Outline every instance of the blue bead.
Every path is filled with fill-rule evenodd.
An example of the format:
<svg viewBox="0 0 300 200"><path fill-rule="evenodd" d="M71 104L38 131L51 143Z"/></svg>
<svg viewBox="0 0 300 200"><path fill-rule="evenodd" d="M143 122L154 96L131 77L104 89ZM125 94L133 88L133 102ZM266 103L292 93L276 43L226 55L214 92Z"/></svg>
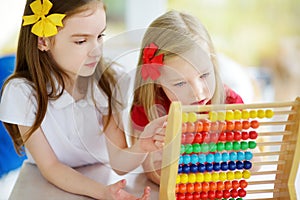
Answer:
<svg viewBox="0 0 300 200"><path fill-rule="evenodd" d="M237 160L242 161L246 158L245 157L244 152L237 152Z"/></svg>
<svg viewBox="0 0 300 200"><path fill-rule="evenodd" d="M190 156L188 155L184 155L183 158L183 164L189 164L191 161Z"/></svg>
<svg viewBox="0 0 300 200"><path fill-rule="evenodd" d="M229 154L224 152L223 154L222 152L222 160L223 162L227 162L229 159Z"/></svg>
<svg viewBox="0 0 300 200"><path fill-rule="evenodd" d="M252 165L253 164L249 161L244 161L244 169L251 169Z"/></svg>
<svg viewBox="0 0 300 200"><path fill-rule="evenodd" d="M206 167L205 166L204 164L199 164L198 167L198 171L201 172L205 172Z"/></svg>
<svg viewBox="0 0 300 200"><path fill-rule="evenodd" d="M214 162L214 155L212 154L207 154L206 157L206 162L210 163Z"/></svg>
<svg viewBox="0 0 300 200"><path fill-rule="evenodd" d="M229 171L230 170L235 170L236 169L236 165L234 161L230 161L228 164Z"/></svg>
<svg viewBox="0 0 300 200"><path fill-rule="evenodd" d="M182 173L182 165L179 165L178 168L178 174Z"/></svg>
<svg viewBox="0 0 300 200"><path fill-rule="evenodd" d="M232 152L228 155L230 155L230 160L232 161L236 161L237 160L237 156L236 152Z"/></svg>
<svg viewBox="0 0 300 200"><path fill-rule="evenodd" d="M194 173L198 172L198 166L196 164L192 164L191 166L190 164L190 170L193 174Z"/></svg>
<svg viewBox="0 0 300 200"><path fill-rule="evenodd" d="M253 154L251 152L247 151L245 153L245 160L251 160L253 158Z"/></svg>
<svg viewBox="0 0 300 200"><path fill-rule="evenodd" d="M197 164L199 159L198 160L198 155L196 154L192 154L191 157L191 163L193 164Z"/></svg>
<svg viewBox="0 0 300 200"><path fill-rule="evenodd" d="M236 164L236 168L239 169L239 170L244 168L244 165L242 161L237 161Z"/></svg>
<svg viewBox="0 0 300 200"><path fill-rule="evenodd" d="M206 170L206 171L210 172L213 171L213 164L211 163L207 163L205 164Z"/></svg>
<svg viewBox="0 0 300 200"><path fill-rule="evenodd" d="M183 173L190 173L190 167L187 165L183 165L182 170Z"/></svg>
<svg viewBox="0 0 300 200"><path fill-rule="evenodd" d="M222 162L221 165L221 170L223 171L227 171L228 169L228 164L226 162Z"/></svg>
<svg viewBox="0 0 300 200"><path fill-rule="evenodd" d="M214 158L214 162L218 163L222 161L222 155L219 153L215 153Z"/></svg>
<svg viewBox="0 0 300 200"><path fill-rule="evenodd" d="M180 166L183 162L183 157L181 155L179 158L179 164Z"/></svg>
<svg viewBox="0 0 300 200"><path fill-rule="evenodd" d="M214 163L213 166L214 171L218 171L222 168L221 167L220 163Z"/></svg>
<svg viewBox="0 0 300 200"><path fill-rule="evenodd" d="M206 155L204 154L199 154L198 157L199 164L200 163L204 164L206 161Z"/></svg>

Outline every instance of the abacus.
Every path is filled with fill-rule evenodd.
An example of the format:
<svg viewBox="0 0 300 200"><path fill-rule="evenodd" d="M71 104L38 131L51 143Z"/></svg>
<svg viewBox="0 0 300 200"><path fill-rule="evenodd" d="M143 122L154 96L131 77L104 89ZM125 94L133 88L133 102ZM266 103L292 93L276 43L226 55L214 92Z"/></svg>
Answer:
<svg viewBox="0 0 300 200"><path fill-rule="evenodd" d="M295 181L300 158L300 98L298 97L295 101L271 103L241 104L207 105L193 105L185 106L177 102L172 102L169 112L166 130L165 146L163 150L159 199L164 200L228 199L296 199Z"/></svg>

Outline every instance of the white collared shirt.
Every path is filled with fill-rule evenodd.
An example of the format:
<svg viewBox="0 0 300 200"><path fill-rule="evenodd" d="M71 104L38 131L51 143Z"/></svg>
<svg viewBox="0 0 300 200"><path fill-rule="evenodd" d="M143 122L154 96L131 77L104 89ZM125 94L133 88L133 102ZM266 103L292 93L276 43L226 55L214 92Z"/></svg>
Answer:
<svg viewBox="0 0 300 200"><path fill-rule="evenodd" d="M49 100L45 117L41 125L44 134L57 157L61 162L73 167L100 162L105 164L108 163L108 155L105 141L105 137L102 131L102 115L107 115L108 105L107 98L103 92L95 87L93 87L93 91L99 110L97 110L91 97L91 88L88 89L87 98L75 102L72 96L65 90L61 97L56 100ZM0 109L0 120L6 122L26 126L31 126L34 122L37 110L37 103L34 95L34 91L26 79L12 79L6 86L1 98ZM34 163L30 153L26 150L28 161Z"/></svg>

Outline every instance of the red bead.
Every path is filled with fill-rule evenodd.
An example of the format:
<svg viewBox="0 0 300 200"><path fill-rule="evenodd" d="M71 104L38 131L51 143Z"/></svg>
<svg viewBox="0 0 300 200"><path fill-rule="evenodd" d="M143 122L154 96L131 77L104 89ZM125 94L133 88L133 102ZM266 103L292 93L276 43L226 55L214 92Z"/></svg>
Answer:
<svg viewBox="0 0 300 200"><path fill-rule="evenodd" d="M231 195L232 194L228 191L230 190L223 190L223 198L229 198Z"/></svg>
<svg viewBox="0 0 300 200"><path fill-rule="evenodd" d="M200 133L196 133L194 137L194 139L193 143L199 143L199 144L203 142L202 134Z"/></svg>
<svg viewBox="0 0 300 200"><path fill-rule="evenodd" d="M256 139L258 135L256 131L250 131L249 134L250 139Z"/></svg>
<svg viewBox="0 0 300 200"><path fill-rule="evenodd" d="M231 197L234 198L238 197L238 191L235 189L233 189L229 192L231 193Z"/></svg>
<svg viewBox="0 0 300 200"><path fill-rule="evenodd" d="M185 136L185 140L186 144L192 144L192 143L194 139L194 133L186 133Z"/></svg>
<svg viewBox="0 0 300 200"><path fill-rule="evenodd" d="M198 192L194 192L193 195L193 200L199 200L200 198L200 193Z"/></svg>
<svg viewBox="0 0 300 200"><path fill-rule="evenodd" d="M215 199L215 192L213 191L209 191L208 194L208 199Z"/></svg>
<svg viewBox="0 0 300 200"><path fill-rule="evenodd" d="M219 141L226 141L226 133L225 132L221 132L219 135Z"/></svg>
<svg viewBox="0 0 300 200"><path fill-rule="evenodd" d="M229 141L233 141L234 136L233 133L234 132L229 131L231 132L226 132L226 140Z"/></svg>
<svg viewBox="0 0 300 200"><path fill-rule="evenodd" d="M186 144L186 140L185 133L182 133L181 138L181 144Z"/></svg>
<svg viewBox="0 0 300 200"><path fill-rule="evenodd" d="M249 121L246 120L242 122L243 129L245 129L245 130L249 129L251 125Z"/></svg>
<svg viewBox="0 0 300 200"><path fill-rule="evenodd" d="M259 126L259 122L257 120L253 120L252 122L251 120L251 126L253 129L257 129Z"/></svg>
<svg viewBox="0 0 300 200"><path fill-rule="evenodd" d="M176 200L185 200L185 194L179 193L177 193L176 196Z"/></svg>
<svg viewBox="0 0 300 200"><path fill-rule="evenodd" d="M237 131L235 131L234 134L234 140L236 141L240 141L242 137L241 132Z"/></svg>
<svg viewBox="0 0 300 200"><path fill-rule="evenodd" d="M186 193L185 196L185 200L193 200L193 194L189 193Z"/></svg>
<svg viewBox="0 0 300 200"><path fill-rule="evenodd" d="M249 136L248 132L244 131L242 133L242 139L244 140L248 140Z"/></svg>
<svg viewBox="0 0 300 200"><path fill-rule="evenodd" d="M215 121L217 122L211 122L211 129L209 130L214 131L218 131L219 127L219 122Z"/></svg>
<svg viewBox="0 0 300 200"><path fill-rule="evenodd" d="M215 133L210 133L210 143L217 143L219 138L219 133L217 133L213 132Z"/></svg>
<svg viewBox="0 0 300 200"><path fill-rule="evenodd" d="M219 190L218 189L215 193L215 198L220 199L223 197L223 192Z"/></svg>
<svg viewBox="0 0 300 200"><path fill-rule="evenodd" d="M238 191L238 195L241 197L245 197L246 195L246 191L243 189L239 189Z"/></svg>
<svg viewBox="0 0 300 200"><path fill-rule="evenodd" d="M200 194L200 198L203 200L205 200L209 197L208 196L207 192L202 192Z"/></svg>
<svg viewBox="0 0 300 200"><path fill-rule="evenodd" d="M202 134L202 138L204 143L209 143L210 139L209 135L210 137L210 135L207 131L203 131Z"/></svg>

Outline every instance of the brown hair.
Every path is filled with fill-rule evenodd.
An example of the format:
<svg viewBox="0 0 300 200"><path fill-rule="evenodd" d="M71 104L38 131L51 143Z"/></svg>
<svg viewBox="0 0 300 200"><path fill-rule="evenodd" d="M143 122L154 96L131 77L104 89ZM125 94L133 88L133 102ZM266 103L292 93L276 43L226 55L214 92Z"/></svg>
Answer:
<svg viewBox="0 0 300 200"><path fill-rule="evenodd" d="M145 110L147 117L150 121L158 117L157 109L154 109L155 100L159 99L163 93L156 83L151 80L144 81L141 75L142 55L143 49L151 43L155 43L159 48L155 55L164 54L164 61L180 55L194 48L200 48L209 54L214 67L214 71L216 79L216 85L215 92L211 100L212 103L220 103L224 102L224 96L223 85L220 78L216 58L215 51L210 37L206 29L196 17L188 14L176 11L169 11L159 17L150 24L143 38L135 80L133 105L143 106Z"/></svg>
<svg viewBox="0 0 300 200"><path fill-rule="evenodd" d="M32 126L24 136L23 139L16 124L3 123L13 140L15 148L18 153L21 153L22 147L28 139L40 126L43 120L47 110L48 99L58 99L62 94L65 88L64 80L69 78L67 74L58 66L49 53L38 49L38 37L31 32L32 25L21 26L20 31L16 56L16 66L14 72L5 82L2 89L2 92L9 81L15 78L24 78L29 81L35 92L34 94L37 102L37 111L35 120ZM70 0L66 1L58 0L51 0L53 6L49 12L49 14L56 13L66 14L64 20L73 15L81 12L91 7L93 3L99 3L103 1L99 0ZM115 82L114 75L111 69L104 65L103 59L101 59L94 74L94 78L98 80L99 87L104 91L108 98L109 102L109 110L108 117L110 118L112 114L112 105L114 100L112 96L111 86ZM27 0L24 11L24 15L32 15L30 5L34 0ZM60 90L56 86L56 82L61 86ZM47 85L50 85L51 91L47 90ZM105 128L108 126L105 123Z"/></svg>

